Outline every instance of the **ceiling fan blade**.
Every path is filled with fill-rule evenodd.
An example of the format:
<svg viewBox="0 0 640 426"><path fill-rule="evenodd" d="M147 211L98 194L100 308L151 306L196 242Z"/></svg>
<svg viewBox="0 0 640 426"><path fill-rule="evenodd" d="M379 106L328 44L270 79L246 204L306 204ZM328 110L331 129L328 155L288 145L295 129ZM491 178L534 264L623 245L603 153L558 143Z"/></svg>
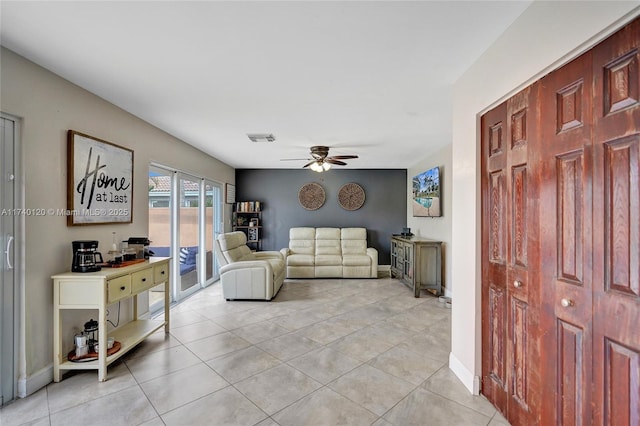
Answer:
<svg viewBox="0 0 640 426"><path fill-rule="evenodd" d="M289 158L285 159L280 159L280 161L302 161L306 160L308 161L311 159L307 158Z"/></svg>
<svg viewBox="0 0 640 426"><path fill-rule="evenodd" d="M347 159L355 159L360 158L356 155L335 155L337 156L332 156L328 158L340 160Z"/></svg>
<svg viewBox="0 0 640 426"><path fill-rule="evenodd" d="M343 166L348 164L342 161L337 160L333 157L331 158L329 158L325 159L325 163L326 162L337 165L341 165Z"/></svg>
<svg viewBox="0 0 640 426"><path fill-rule="evenodd" d="M317 162L318 161L315 160L311 161L303 166L303 168L309 167L311 165Z"/></svg>

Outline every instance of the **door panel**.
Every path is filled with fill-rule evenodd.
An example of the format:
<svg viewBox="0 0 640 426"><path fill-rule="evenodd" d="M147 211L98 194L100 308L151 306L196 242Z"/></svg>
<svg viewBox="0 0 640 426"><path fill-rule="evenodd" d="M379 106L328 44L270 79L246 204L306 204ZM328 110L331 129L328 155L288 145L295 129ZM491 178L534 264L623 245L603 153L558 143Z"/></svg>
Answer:
<svg viewBox="0 0 640 426"><path fill-rule="evenodd" d="M595 401L594 424L634 425L640 424L640 310L640 188L640 20L636 20L594 49L594 149L595 155L594 178L594 331L594 353L604 355L594 357L594 393Z"/></svg>
<svg viewBox="0 0 640 426"><path fill-rule="evenodd" d="M0 406L14 399L16 386L15 363L15 297L15 267L17 260L15 235L16 223L14 214L6 214L16 208L15 201L15 162L16 134L17 130L16 121L3 114L0 118L0 213L0 273Z"/></svg>
<svg viewBox="0 0 640 426"><path fill-rule="evenodd" d="M507 374L507 342L508 338L507 317L508 298L506 289L507 269L507 158L508 147L506 142L507 130L507 106L505 102L482 117L482 215L482 246L486 248L482 253L483 264L482 285L482 294L483 306L487 306L482 315L482 336L484 352L487 356L483 356L483 365L482 392L505 416L507 412L508 379Z"/></svg>
<svg viewBox="0 0 640 426"><path fill-rule="evenodd" d="M546 331L542 339L543 350L541 354L544 388L541 415L544 423L583 425L591 420L592 285L591 280L592 194L592 94L591 53L587 53L541 80L541 146L538 153L540 165L540 251L541 255L540 280L542 295L541 327Z"/></svg>
<svg viewBox="0 0 640 426"><path fill-rule="evenodd" d="M507 233L508 250L507 273L505 285L509 305L507 353L507 361L509 381L508 390L508 420L515 424L528 423L530 398L529 390L530 386L529 377L537 375L537 368L530 364L532 346L537 338L537 327L532 326L529 292L530 285L529 268L529 256L531 251L530 224L535 222L532 215L536 189L531 184L528 151L530 142L536 139L536 112L531 101L537 90L537 84L516 94L507 101L507 137L510 142L507 158L507 186L508 202L506 208L508 216Z"/></svg>
<svg viewBox="0 0 640 426"><path fill-rule="evenodd" d="M558 424L568 425L573 424L581 425L585 424L583 416L587 414L588 407L584 407L584 399L581 394L583 388L590 385L584 382L585 375L583 373L587 367L584 361L585 355L589 351L584 345L584 329L559 319L557 332L558 362L558 373L555 387L563 397L556 398L558 414Z"/></svg>
<svg viewBox="0 0 640 426"><path fill-rule="evenodd" d="M483 342L487 356L483 358L483 392L512 423L527 423L531 403L530 378L538 368L530 362L537 337L536 327L531 316L529 289L530 276L529 269L532 254L536 255L537 251L532 249L531 233L535 224L535 187L532 182L528 159L528 146L532 137L536 135L536 110L529 107L535 88L528 88L482 117L482 127L483 177L482 181L483 201L483 258L483 305L489 308L483 312Z"/></svg>

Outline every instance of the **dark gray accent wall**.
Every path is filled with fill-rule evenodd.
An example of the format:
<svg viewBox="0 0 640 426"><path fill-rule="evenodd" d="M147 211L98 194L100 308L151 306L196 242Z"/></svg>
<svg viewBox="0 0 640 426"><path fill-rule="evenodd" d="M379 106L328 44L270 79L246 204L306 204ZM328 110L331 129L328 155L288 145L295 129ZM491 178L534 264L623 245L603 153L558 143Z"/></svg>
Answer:
<svg viewBox="0 0 640 426"><path fill-rule="evenodd" d="M390 264L389 248L391 234L400 233L406 224L407 210L407 171L403 169L384 169L342 170L335 168L320 174L310 170L286 169L236 169L236 201L258 200L263 203L262 223L263 227L263 250L279 250L289 245L289 228L302 226L319 227L363 227L367 228L369 246L376 248L379 253L379 264L386 265ZM347 211L340 206L337 199L339 189L345 184L351 182L359 184L365 190L365 203L359 210ZM324 188L326 196L325 204L317 210L311 211L304 209L298 201L298 191L305 183L316 182Z"/></svg>

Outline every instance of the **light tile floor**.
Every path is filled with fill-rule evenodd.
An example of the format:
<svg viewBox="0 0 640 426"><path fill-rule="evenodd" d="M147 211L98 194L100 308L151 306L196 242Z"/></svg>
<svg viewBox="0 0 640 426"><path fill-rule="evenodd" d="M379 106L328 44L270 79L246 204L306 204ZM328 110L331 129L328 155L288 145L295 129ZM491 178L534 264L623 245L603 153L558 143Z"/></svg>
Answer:
<svg viewBox="0 0 640 426"><path fill-rule="evenodd" d="M53 383L33 395L10 404L0 411L0 426L23 425L257 425L261 426L386 425L509 425L484 397L471 395L447 367L450 345L450 311L429 295L414 299L411 291L396 279L384 278L375 280L287 280L274 301L224 301L218 282L171 309L172 334L156 333L109 368L107 381L99 384L96 371L69 373L61 383Z"/></svg>

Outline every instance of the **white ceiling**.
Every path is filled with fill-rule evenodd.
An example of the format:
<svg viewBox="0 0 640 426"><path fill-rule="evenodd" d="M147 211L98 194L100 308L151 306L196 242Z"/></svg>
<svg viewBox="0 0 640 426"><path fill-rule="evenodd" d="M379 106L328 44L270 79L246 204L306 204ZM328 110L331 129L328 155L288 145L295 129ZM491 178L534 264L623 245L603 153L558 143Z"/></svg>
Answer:
<svg viewBox="0 0 640 426"><path fill-rule="evenodd" d="M361 158L349 161L347 168L407 168L451 141L451 88L453 83L532 2L528 1L376 1L189 2L123 1L100 2L0 2L1 21L0 42L6 47L230 165L237 168L300 168L306 161L279 161L284 158L307 158L310 145L332 146L330 155L357 154ZM274 133L276 142L253 144L246 133Z"/></svg>

